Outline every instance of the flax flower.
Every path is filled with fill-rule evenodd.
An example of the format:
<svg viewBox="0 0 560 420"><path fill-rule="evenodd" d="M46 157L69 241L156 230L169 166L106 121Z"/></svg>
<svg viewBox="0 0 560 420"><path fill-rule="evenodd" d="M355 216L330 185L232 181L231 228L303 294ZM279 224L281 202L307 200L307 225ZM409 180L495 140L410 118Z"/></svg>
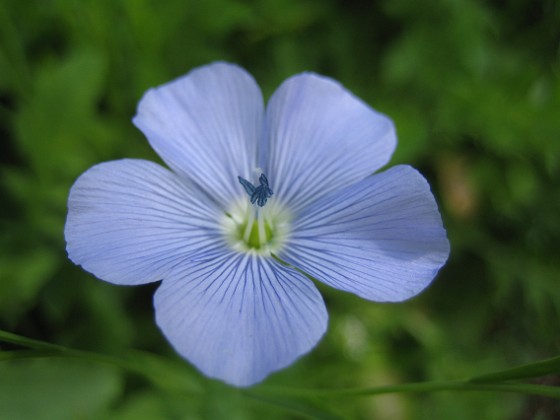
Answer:
<svg viewBox="0 0 560 420"><path fill-rule="evenodd" d="M265 109L261 92L253 78L239 66L218 62L193 70L187 75L145 93L133 121L170 169L145 160L126 159L98 164L82 174L71 189L65 235L70 259L100 279L123 286L162 281L154 297L156 323L176 350L206 375L240 387L260 382L271 372L284 368L315 346L326 330L328 317L324 302L311 279L376 302L398 302L422 292L446 260L450 249L436 204L426 180L410 166L398 166L371 176L388 162L397 142L392 120L370 108L334 80L307 72L287 79L273 95Z"/></svg>

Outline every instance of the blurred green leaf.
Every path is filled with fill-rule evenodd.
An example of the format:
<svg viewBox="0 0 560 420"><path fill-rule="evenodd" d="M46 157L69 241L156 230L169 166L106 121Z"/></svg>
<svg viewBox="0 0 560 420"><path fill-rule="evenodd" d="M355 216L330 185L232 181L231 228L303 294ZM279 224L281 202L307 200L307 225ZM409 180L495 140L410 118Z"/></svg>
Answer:
<svg viewBox="0 0 560 420"><path fill-rule="evenodd" d="M11 324L30 308L36 298L37 294L43 285L51 278L59 263L57 256L53 251L46 249L37 249L25 254L16 255L0 254L0 318Z"/></svg>
<svg viewBox="0 0 560 420"><path fill-rule="evenodd" d="M111 416L107 416L111 420L166 420L170 418L169 413L164 400L158 394L147 392L140 392L142 393L137 393L127 399L126 403L113 412Z"/></svg>
<svg viewBox="0 0 560 420"><path fill-rule="evenodd" d="M96 419L101 417L108 407L120 394L122 390L122 384L120 376L113 368L76 360L70 360L48 359L49 360L20 360L0 363L0 416L7 419L32 420Z"/></svg>
<svg viewBox="0 0 560 420"><path fill-rule="evenodd" d="M307 70L333 77L366 102L395 121L399 142L391 163L413 164L427 177L439 204L452 246L451 258L426 293L400 305L375 304L319 285L330 312L330 330L310 355L268 379L266 384L315 388L330 386L365 389L379 386L469 376L482 371L490 372L556 353L559 347L560 297L557 245L560 241L560 121L559 3L555 0L488 2L464 0L407 1L255 0L182 0L154 1L4 0L0 8L0 323L10 330L79 348L129 356L130 347L163 354L172 352L153 321L152 285L128 289L100 282L68 261L62 236L68 191L76 177L96 162L127 157L159 160L142 134L130 123L138 101L148 88L164 83L212 60L229 60L240 64L253 74L268 98L286 77ZM140 358L152 373L152 377L127 373L124 391L100 417L201 418L286 418L286 409L240 397L237 391L202 377L194 368ZM558 413L548 400L514 394L433 392L419 397L402 394L391 400L325 398L317 408L329 412L329 405L351 418L472 418L557 418ZM200 388L202 393L184 399L177 390ZM524 391L549 393L552 388L536 388ZM544 378L553 386L556 376Z"/></svg>
<svg viewBox="0 0 560 420"><path fill-rule="evenodd" d="M96 115L96 110L107 70L107 66L103 55L93 50L83 50L58 63L46 63L40 70L36 77L33 95L29 102L25 103L15 119L16 132L21 150L29 160L38 178L37 183L44 188L54 183L63 175L74 173L92 162L91 158L96 149L107 143L110 137L110 131ZM85 139L90 141L88 147L84 148L87 143Z"/></svg>
<svg viewBox="0 0 560 420"><path fill-rule="evenodd" d="M560 356L512 368L497 372L480 375L471 378L467 381L475 383L482 383L517 380L539 377L547 375L556 375L560 374Z"/></svg>
<svg viewBox="0 0 560 420"><path fill-rule="evenodd" d="M345 417L335 414L327 410L318 403L312 404L308 401L304 402L297 399L292 399L283 397L264 395L248 392L247 395L251 398L273 405L284 408L285 409L304 418L326 420L339 420L345 418Z"/></svg>

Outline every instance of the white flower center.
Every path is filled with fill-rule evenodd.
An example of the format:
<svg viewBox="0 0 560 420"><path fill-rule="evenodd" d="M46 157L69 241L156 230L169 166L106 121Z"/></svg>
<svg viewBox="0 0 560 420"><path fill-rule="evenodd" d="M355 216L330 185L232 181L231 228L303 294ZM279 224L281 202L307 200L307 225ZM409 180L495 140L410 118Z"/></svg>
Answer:
<svg viewBox="0 0 560 420"><path fill-rule="evenodd" d="M268 255L272 253L277 253L286 243L290 232L291 216L285 207L278 203L272 198L265 207L260 207L250 204L249 200L244 197L232 206L229 213L225 214L222 223L225 238L229 246L237 252L254 252L259 254Z"/></svg>

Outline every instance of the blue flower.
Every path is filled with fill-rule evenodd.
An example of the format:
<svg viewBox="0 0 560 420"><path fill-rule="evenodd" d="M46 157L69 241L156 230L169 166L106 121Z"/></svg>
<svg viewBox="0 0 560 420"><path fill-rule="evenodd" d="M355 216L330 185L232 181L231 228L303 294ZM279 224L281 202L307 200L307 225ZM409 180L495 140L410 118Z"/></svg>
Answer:
<svg viewBox="0 0 560 420"><path fill-rule="evenodd" d="M286 80L264 107L262 95L252 76L236 65L216 63L193 70L188 75L145 93L133 121L171 170L146 160L126 159L98 164L81 175L70 191L65 235L70 259L102 280L121 285L137 285L163 280L154 297L156 323L176 350L206 375L242 387L262 381L269 373L284 368L314 347L326 331L328 316L322 299L310 277L333 287L379 303L407 300L427 287L446 260L450 249L436 204L426 180L413 168L403 165L369 176L388 162L397 142L392 120L374 110L329 78L306 72Z"/></svg>

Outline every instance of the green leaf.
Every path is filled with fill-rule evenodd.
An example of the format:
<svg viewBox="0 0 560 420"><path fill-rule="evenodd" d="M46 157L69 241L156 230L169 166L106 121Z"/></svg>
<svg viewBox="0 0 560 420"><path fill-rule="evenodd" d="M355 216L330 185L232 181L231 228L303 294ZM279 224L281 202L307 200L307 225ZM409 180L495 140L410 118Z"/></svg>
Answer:
<svg viewBox="0 0 560 420"><path fill-rule="evenodd" d="M194 373L192 369L187 364L182 362L164 358L147 352L133 351L129 353L128 358L132 361L139 367L138 372L142 373L146 376L157 386L166 390L192 394L200 394L202 390L199 381L195 378L200 375Z"/></svg>
<svg viewBox="0 0 560 420"><path fill-rule="evenodd" d="M479 375L469 379L468 382L475 383L485 383L503 381L518 380L539 377L547 375L560 374L560 356L556 357L500 371L482 375Z"/></svg>
<svg viewBox="0 0 560 420"><path fill-rule="evenodd" d="M121 420L165 420L170 418L167 412L167 408L164 400L158 395L154 393L142 392L133 395L127 398L126 402L114 412L110 419Z"/></svg>
<svg viewBox="0 0 560 420"><path fill-rule="evenodd" d="M57 261L55 252L46 248L37 248L26 253L22 253L15 255L5 254L0 256L0 296L0 316L10 323L15 322L29 307L33 302L40 289L50 278L57 267Z"/></svg>
<svg viewBox="0 0 560 420"><path fill-rule="evenodd" d="M23 420L30 419L54 420L75 419L97 419L119 395L122 388L121 378L116 370L112 368L80 360L60 359L15 360L0 364L0 414L2 418Z"/></svg>
<svg viewBox="0 0 560 420"><path fill-rule="evenodd" d="M309 401L303 402L297 399L293 399L250 392L244 393L249 397L265 403L271 404L284 409L311 419L330 420L339 420L344 418L325 410L324 407L319 408L318 404L311 404Z"/></svg>
<svg viewBox="0 0 560 420"><path fill-rule="evenodd" d="M44 64L37 74L32 98L23 105L14 119L15 129L19 148L31 165L42 184L50 184L57 180L57 175L69 176L74 174L90 163L93 148L107 140L109 135L107 127L97 114L96 108L101 95L107 68L106 57L96 50L80 50L60 62ZM84 148L84 143L91 147L90 151Z"/></svg>
<svg viewBox="0 0 560 420"><path fill-rule="evenodd" d="M200 393L200 384L194 378L192 370L188 368L186 364L145 352L131 351L125 356L116 356L100 353L77 350L37 340L31 339L8 332L0 330L0 342L2 341L25 347L36 351L25 350L6 352L0 352L0 360L8 360L20 357L25 358L68 358L85 360L113 366L138 374L142 375L148 379L155 385L166 390L194 394Z"/></svg>

